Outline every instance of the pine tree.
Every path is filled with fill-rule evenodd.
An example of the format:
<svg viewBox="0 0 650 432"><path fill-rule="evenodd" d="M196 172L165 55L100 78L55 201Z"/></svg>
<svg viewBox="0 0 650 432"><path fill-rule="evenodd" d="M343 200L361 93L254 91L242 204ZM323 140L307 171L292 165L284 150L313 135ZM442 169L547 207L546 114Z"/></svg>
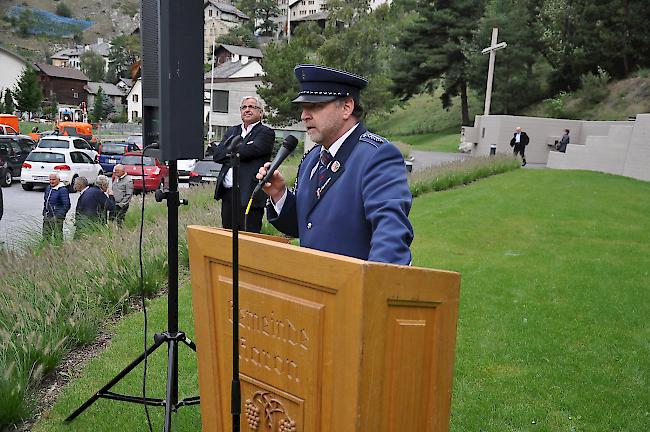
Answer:
<svg viewBox="0 0 650 432"><path fill-rule="evenodd" d="M104 117L103 106L104 108L104 94L103 90L100 85L95 96L92 113L93 121L97 122L101 121Z"/></svg>
<svg viewBox="0 0 650 432"><path fill-rule="evenodd" d="M23 71L19 79L15 89L15 96L16 106L20 111L27 112L31 115L34 111L39 111L43 97L43 92L41 84L39 83L36 70L30 67L26 67Z"/></svg>
<svg viewBox="0 0 650 432"><path fill-rule="evenodd" d="M4 100L4 111L7 113L12 114L15 110L14 100L12 94L11 89L7 88L5 92L3 100Z"/></svg>
<svg viewBox="0 0 650 432"><path fill-rule="evenodd" d="M392 67L394 84L392 90L394 94L406 99L423 91L434 93L441 81L443 92L441 96L443 107L447 108L451 106L453 96L461 96L462 124L469 124L469 111L467 99L468 78L469 70L468 51L477 20L482 14L482 0L440 0L433 2L419 2L418 17L408 25L399 37L396 45L399 55L395 55Z"/></svg>
<svg viewBox="0 0 650 432"><path fill-rule="evenodd" d="M471 87L477 90L482 97L485 93L489 54L481 54L482 49L490 45L492 29L498 27L498 42L506 41L508 45L506 49L500 50L496 53L491 110L491 114L512 114L545 96L548 89L543 87L548 77L540 75L540 71L548 71L548 64L541 54L543 47L541 40L543 30L539 21L535 15L535 0L490 0L480 21L474 39L474 45L471 51L469 74ZM536 67L543 65L547 67Z"/></svg>
<svg viewBox="0 0 650 432"><path fill-rule="evenodd" d="M241 0L237 3L237 7L243 12L251 18L248 25L253 31L259 30L262 35L271 35L278 25L270 19L278 16L280 12L278 5L277 0Z"/></svg>

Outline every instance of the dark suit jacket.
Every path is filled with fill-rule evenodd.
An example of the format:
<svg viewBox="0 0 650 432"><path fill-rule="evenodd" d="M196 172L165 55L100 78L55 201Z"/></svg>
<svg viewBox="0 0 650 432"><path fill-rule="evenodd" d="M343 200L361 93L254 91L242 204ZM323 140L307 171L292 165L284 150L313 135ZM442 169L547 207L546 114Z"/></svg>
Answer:
<svg viewBox="0 0 650 432"><path fill-rule="evenodd" d="M115 203L114 199L109 199L97 186L91 186L82 193L77 202L76 211L76 220L85 218L88 219L101 219L105 218L107 210L115 210Z"/></svg>
<svg viewBox="0 0 650 432"><path fill-rule="evenodd" d="M270 160L273 149L276 132L259 122L243 139L239 147L240 160L239 173L239 182L241 202L241 206L245 207L250 199L251 194L258 182L255 176L262 165ZM222 183L227 172L231 167L230 159L227 155L226 143L230 137L240 135L242 130L242 124L228 128L220 144L214 148L213 158L215 162L223 164L217 180L214 197L217 201L222 198L226 190ZM267 197L263 192L259 192L254 198L252 207L263 208Z"/></svg>
<svg viewBox="0 0 650 432"><path fill-rule="evenodd" d="M513 134L513 137L510 142L510 146L513 147L515 146L520 147L524 147L528 145L529 143L529 139L528 135L524 132L522 130L520 138L520 143L516 144L515 139L516 134L517 133Z"/></svg>
<svg viewBox="0 0 650 432"><path fill-rule="evenodd" d="M279 230L294 237L299 237L301 246L377 262L400 264L409 264L411 260L410 245L413 239L413 229L408 217L412 201L403 157L397 147L381 137L368 132L363 125L359 124L338 151L326 174L326 182L318 200L316 194L316 176L310 177L319 157L321 146L317 146L305 157L300 165L295 193L289 192L280 214L276 213L272 205L267 206L267 219Z"/></svg>

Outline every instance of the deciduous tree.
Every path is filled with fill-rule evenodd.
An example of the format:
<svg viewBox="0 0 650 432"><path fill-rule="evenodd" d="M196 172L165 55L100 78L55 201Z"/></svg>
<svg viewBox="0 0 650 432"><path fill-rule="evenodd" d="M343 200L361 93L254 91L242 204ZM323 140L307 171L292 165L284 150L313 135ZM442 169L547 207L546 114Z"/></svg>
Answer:
<svg viewBox="0 0 650 432"><path fill-rule="evenodd" d="M250 17L250 22L249 26L255 31L259 31L263 35L272 35L277 26L276 23L270 19L278 16L280 12L278 5L277 0L241 0L237 3L237 7L243 12Z"/></svg>
<svg viewBox="0 0 650 432"><path fill-rule="evenodd" d="M90 81L99 82L103 81L105 74L105 61L103 57L95 51L91 50L88 50L81 54L80 59L80 65L81 69L88 77Z"/></svg>

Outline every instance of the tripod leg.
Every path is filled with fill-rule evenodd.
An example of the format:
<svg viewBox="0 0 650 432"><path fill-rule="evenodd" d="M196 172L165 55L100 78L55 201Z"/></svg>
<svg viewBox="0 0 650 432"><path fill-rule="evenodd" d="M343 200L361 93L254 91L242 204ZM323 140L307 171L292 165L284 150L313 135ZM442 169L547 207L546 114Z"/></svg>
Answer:
<svg viewBox="0 0 650 432"><path fill-rule="evenodd" d="M178 342L175 338L169 341L168 350L168 370L166 394L167 394L165 408L165 414L164 431L167 432L171 431L171 424L172 412L176 410L178 402Z"/></svg>
<svg viewBox="0 0 650 432"><path fill-rule="evenodd" d="M161 339L159 340L155 340L154 344L147 349L145 353L143 353L125 368L103 387L90 398L81 406L64 420L67 422L71 421L84 411L106 392L143 361L145 357L150 355L153 352L166 340Z"/></svg>

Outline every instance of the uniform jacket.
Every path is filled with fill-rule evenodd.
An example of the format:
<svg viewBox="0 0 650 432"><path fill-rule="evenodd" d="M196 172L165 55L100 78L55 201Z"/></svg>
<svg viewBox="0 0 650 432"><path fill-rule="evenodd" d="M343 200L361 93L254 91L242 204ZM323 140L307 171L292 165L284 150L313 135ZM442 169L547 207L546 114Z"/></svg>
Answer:
<svg viewBox="0 0 650 432"><path fill-rule="evenodd" d="M44 197L44 205L42 213L43 217L55 217L64 218L71 207L68 190L62 183L58 183L57 187L53 188L48 184L45 190Z"/></svg>
<svg viewBox="0 0 650 432"><path fill-rule="evenodd" d="M275 140L275 132L260 122L243 138L239 146L240 161L239 172L239 183L242 208L247 205L253 190L258 182L255 176L262 165L270 160ZM241 135L241 124L229 128L226 132L223 139L214 150L213 158L215 162L223 164L216 184L214 197L217 201L222 198L226 190L222 182L231 166L230 159L227 155L226 143L228 139L233 136ZM262 191L254 197L252 207L264 207L266 196Z"/></svg>
<svg viewBox="0 0 650 432"><path fill-rule="evenodd" d="M520 147L524 147L528 145L529 143L529 139L528 135L524 132L522 130L520 138L520 143L517 144L515 141L516 133L513 136L513 137L510 142L510 146L512 147L516 146Z"/></svg>
<svg viewBox="0 0 650 432"><path fill-rule="evenodd" d="M413 238L413 229L408 217L412 201L403 157L396 147L383 138L369 132L361 123L344 142L330 165L320 199L316 198L316 178L310 179L311 172L318 162L321 146L317 146L308 153L299 168L295 191L289 193L279 216L271 205L267 206L267 219L277 228L286 234L299 238L302 246L372 261L399 264L409 264L411 260L410 245Z"/></svg>
<svg viewBox="0 0 650 432"><path fill-rule="evenodd" d="M76 211L76 216L77 220L80 218L97 219L103 219L106 215L106 211L111 211L115 209L115 200L110 198L96 186L91 186L82 193L77 202Z"/></svg>

